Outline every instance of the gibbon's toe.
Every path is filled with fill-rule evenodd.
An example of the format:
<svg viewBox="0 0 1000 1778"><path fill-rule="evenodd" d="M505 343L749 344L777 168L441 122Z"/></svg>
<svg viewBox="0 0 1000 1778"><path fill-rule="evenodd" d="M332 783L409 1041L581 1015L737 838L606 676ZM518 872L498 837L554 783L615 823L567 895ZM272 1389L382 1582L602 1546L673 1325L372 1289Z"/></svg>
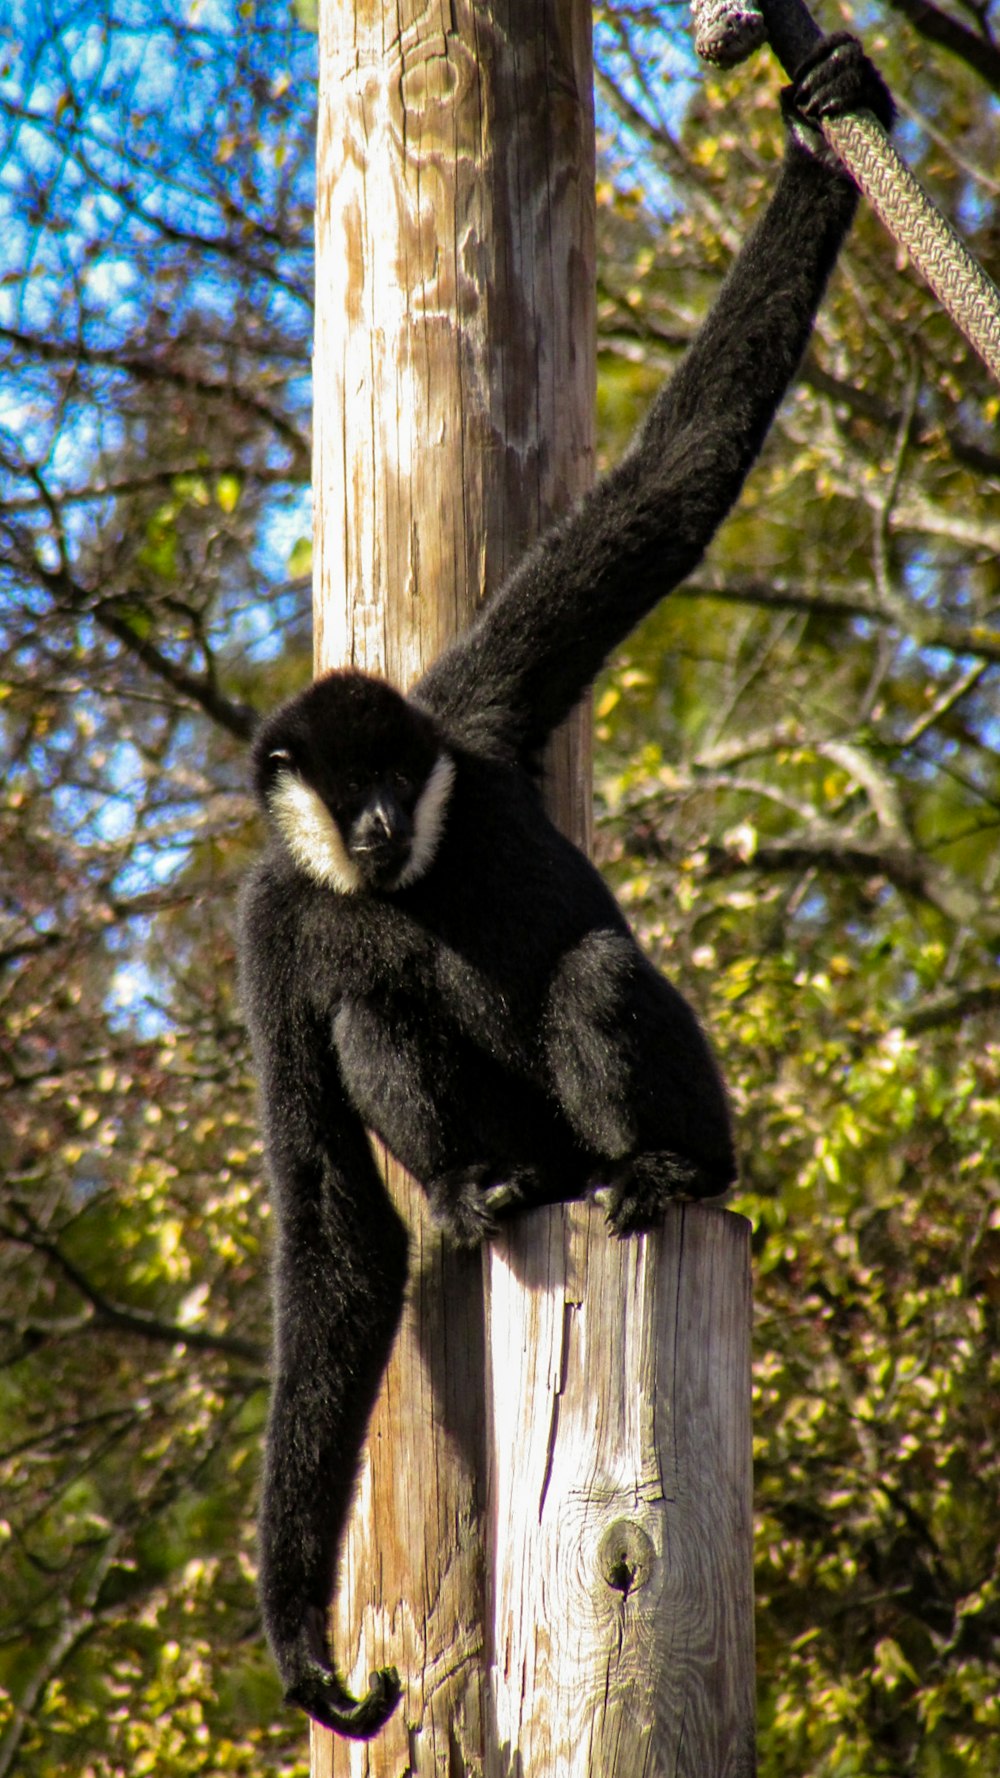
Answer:
<svg viewBox="0 0 1000 1778"><path fill-rule="evenodd" d="M637 1154L617 1168L612 1178L607 1219L613 1233L620 1237L644 1231L658 1225L668 1204L700 1198L706 1195L706 1181L703 1172L696 1164L668 1151Z"/></svg>

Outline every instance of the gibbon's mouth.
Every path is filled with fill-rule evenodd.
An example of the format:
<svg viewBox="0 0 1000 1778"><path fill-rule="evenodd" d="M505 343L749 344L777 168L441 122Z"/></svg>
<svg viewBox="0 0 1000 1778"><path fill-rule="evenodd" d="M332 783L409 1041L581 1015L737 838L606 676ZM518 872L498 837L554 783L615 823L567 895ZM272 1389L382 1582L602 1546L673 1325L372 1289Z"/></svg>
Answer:
<svg viewBox="0 0 1000 1778"><path fill-rule="evenodd" d="M369 859L405 857L411 848L413 837L412 824L404 817L391 820L387 818L379 822L365 822L361 830L354 833L349 841L351 855Z"/></svg>
<svg viewBox="0 0 1000 1778"><path fill-rule="evenodd" d="M351 855L366 879L374 885L385 888L395 886L398 878L402 875L410 859L411 849L410 839L386 839L381 841L372 841L351 845Z"/></svg>
<svg viewBox="0 0 1000 1778"><path fill-rule="evenodd" d="M403 867L409 855L410 848L409 842L391 843L356 845L351 848L352 856L356 858L366 870L374 869L381 872L398 870Z"/></svg>
<svg viewBox="0 0 1000 1778"><path fill-rule="evenodd" d="M412 834L408 833L384 833L361 839L351 840L351 853L366 856L373 856L406 853L411 843Z"/></svg>

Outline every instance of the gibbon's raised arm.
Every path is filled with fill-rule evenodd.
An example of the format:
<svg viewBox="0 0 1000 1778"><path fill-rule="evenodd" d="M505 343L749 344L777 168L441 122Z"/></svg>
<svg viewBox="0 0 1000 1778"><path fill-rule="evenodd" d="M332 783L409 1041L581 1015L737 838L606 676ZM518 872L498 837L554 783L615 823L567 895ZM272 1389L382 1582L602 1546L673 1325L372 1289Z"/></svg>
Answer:
<svg viewBox="0 0 1000 1778"><path fill-rule="evenodd" d="M359 1703L347 1691L329 1653L327 1622L337 1556L353 1494L362 1441L402 1310L407 1266L407 1236L375 1165L364 1127L340 1086L328 1025L316 1014L296 963L296 915L281 884L267 878L251 885L241 910L243 973L241 991L259 1067L259 1092L275 1219L273 1374L259 1532L260 1594L265 1629L289 1701L339 1733L363 1739L379 1729L398 1701L399 1683L393 1668L370 1675L370 1691Z"/></svg>
<svg viewBox="0 0 1000 1778"><path fill-rule="evenodd" d="M806 134L800 122L858 106L858 64L863 64L863 102L889 126L893 102L853 38L826 40L820 50L826 86L818 99L810 91L811 56L800 70L785 107L793 125L779 181L768 210L738 255L709 316L667 386L656 397L644 427L623 461L562 520L547 532L477 617L414 687L413 697L462 733L464 712L473 711L470 739L530 765L553 729L570 711L618 643L659 600L692 571L733 504L805 350L818 304L855 211L858 193L844 172L827 164L819 137L818 153L795 138ZM836 80L830 81L829 43L835 40L845 96L851 104L838 104Z"/></svg>

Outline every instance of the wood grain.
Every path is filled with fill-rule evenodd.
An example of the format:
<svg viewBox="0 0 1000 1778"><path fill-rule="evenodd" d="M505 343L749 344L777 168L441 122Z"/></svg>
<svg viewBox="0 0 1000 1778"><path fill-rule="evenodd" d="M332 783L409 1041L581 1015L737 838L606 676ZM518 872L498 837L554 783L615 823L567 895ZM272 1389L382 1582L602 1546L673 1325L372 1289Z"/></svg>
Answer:
<svg viewBox="0 0 1000 1778"><path fill-rule="evenodd" d="M334 1778L745 1778L753 1771L747 1240L741 1220L702 1208L678 1210L658 1234L614 1244L598 1211L574 1205L525 1217L483 1262L464 1260L443 1252L416 1187L390 1168L390 1185L413 1232L408 1312L373 1420L334 1614L335 1642L356 1690L374 1665L397 1663L407 1685L400 1709L376 1741L355 1745L313 1732L313 1773ZM547 523L590 483L593 464L593 146L589 6L582 0L437 4L322 4L315 382L316 668L350 663L410 684ZM591 811L580 724L553 750L551 807L585 843Z"/></svg>
<svg viewBox="0 0 1000 1778"><path fill-rule="evenodd" d="M583 0L436 4L326 1L321 5L314 448L316 669L349 663L409 685L496 586L529 542L592 481L594 396L593 135L589 5ZM413 1231L410 1302L370 1433L334 1616L336 1645L357 1690L373 1666L395 1662L407 1684L402 1706L376 1741L353 1745L313 1732L313 1771L326 1777L478 1778L486 1769L485 1369L482 1264L443 1253L416 1188L392 1171L391 1186ZM590 799L579 721L553 767L559 805L585 831Z"/></svg>
<svg viewBox="0 0 1000 1778"><path fill-rule="evenodd" d="M675 1206L656 1232L621 1242L610 1240L597 1206L573 1206L540 1212L517 1223L491 1254L487 1340L492 1355L490 1545L495 1581L495 1775L572 1778L747 1778L754 1770L754 1718L749 1223L731 1213L702 1206Z"/></svg>

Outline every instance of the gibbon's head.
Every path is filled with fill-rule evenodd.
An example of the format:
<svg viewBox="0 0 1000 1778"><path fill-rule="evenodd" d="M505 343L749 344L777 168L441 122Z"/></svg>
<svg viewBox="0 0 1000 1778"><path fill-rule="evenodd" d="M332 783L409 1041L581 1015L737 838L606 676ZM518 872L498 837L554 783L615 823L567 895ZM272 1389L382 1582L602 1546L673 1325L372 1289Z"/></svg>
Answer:
<svg viewBox="0 0 1000 1778"><path fill-rule="evenodd" d="M353 671L331 671L268 717L254 739L253 763L255 790L297 865L314 880L341 893L406 888L430 869L438 846L454 775L454 762L442 746L431 719L385 682Z"/></svg>

